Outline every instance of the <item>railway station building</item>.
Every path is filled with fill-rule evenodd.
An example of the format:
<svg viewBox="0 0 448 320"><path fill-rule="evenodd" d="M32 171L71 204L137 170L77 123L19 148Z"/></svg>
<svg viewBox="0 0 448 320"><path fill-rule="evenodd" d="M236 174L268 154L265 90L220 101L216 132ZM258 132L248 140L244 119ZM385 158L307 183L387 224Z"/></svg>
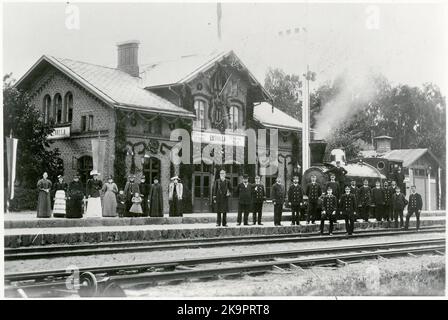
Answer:
<svg viewBox="0 0 448 320"><path fill-rule="evenodd" d="M145 176L150 183L157 176L164 190L165 211L168 211L168 185L172 176L178 175L186 188L185 212L211 212L211 187L223 167L235 188L243 172L253 176L260 173L259 158L253 165L242 161L218 165L192 161L188 164L175 165L170 161L172 148L178 142L169 140L172 130L181 128L187 130L191 136L206 141L227 140L225 129L278 129L278 171L274 174L261 176L269 199L271 187L277 174L289 185L294 171L298 170L301 123L273 106L269 94L251 73L233 51L223 52L206 55L191 55L169 60L152 61L144 65L139 65L139 41L128 41L117 44L117 67L111 67L44 55L17 81L16 87L29 93L36 108L41 111L43 122L55 121L55 133L48 138L53 140L52 148L60 148L66 181L70 181L75 174L80 174L82 182L86 182L93 167L92 150L92 140L97 139L105 140L105 158L99 165L102 180L112 175L121 190L127 176L132 173L138 178ZM230 137L238 142L236 148L243 148L247 159L247 137ZM234 197L230 202L231 211L237 210L237 201Z"/></svg>

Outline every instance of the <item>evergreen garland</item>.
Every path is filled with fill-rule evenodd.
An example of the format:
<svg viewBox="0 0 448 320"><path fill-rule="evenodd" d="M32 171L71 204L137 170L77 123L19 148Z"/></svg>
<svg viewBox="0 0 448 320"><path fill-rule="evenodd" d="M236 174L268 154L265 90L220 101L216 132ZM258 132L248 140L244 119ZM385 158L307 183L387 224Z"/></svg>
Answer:
<svg viewBox="0 0 448 320"><path fill-rule="evenodd" d="M125 187L126 179L126 128L124 119L120 119L118 111L116 113L115 143L115 150L114 173L114 178L115 182L119 188Z"/></svg>

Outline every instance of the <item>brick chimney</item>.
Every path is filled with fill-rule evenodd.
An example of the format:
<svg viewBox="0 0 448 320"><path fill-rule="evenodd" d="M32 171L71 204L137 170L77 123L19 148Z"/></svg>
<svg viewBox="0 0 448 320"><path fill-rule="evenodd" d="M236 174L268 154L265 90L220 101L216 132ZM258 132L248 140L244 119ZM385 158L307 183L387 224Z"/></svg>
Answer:
<svg viewBox="0 0 448 320"><path fill-rule="evenodd" d="M374 137L374 139L376 143L376 147L375 149L378 154L383 154L388 152L391 151L391 141L393 138L389 136L387 136L383 135L385 136L380 136Z"/></svg>
<svg viewBox="0 0 448 320"><path fill-rule="evenodd" d="M117 43L117 58L118 63L117 64L117 68L129 74L134 77L139 77L138 54L138 49L140 42L137 40L130 40L123 42Z"/></svg>

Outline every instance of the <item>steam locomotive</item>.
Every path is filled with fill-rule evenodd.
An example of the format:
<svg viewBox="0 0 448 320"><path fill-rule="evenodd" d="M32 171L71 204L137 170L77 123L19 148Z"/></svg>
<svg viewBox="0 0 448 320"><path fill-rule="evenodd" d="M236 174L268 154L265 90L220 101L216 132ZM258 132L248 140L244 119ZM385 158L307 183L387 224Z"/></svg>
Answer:
<svg viewBox="0 0 448 320"><path fill-rule="evenodd" d="M303 173L302 182L303 189L311 180L311 175L316 175L318 184L319 182L323 187L330 180L329 171L336 166L336 161L340 161L341 166L348 172L344 178L344 185L349 185L352 180L356 180L356 184L359 188L365 179L368 179L369 186L374 187L377 180L382 183L386 180L392 180L393 175L397 167L402 165L402 161L371 157L369 158L361 158L349 161L346 160L345 153L342 149L333 149L330 154L330 162L324 162L324 158L327 144L324 140L315 140L310 143L311 161L311 167Z"/></svg>

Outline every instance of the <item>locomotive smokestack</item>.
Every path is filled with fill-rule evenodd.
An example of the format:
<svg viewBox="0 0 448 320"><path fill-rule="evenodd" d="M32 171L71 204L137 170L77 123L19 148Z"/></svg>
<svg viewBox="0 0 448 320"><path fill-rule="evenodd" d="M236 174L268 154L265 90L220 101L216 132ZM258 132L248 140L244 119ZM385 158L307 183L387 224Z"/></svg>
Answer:
<svg viewBox="0 0 448 320"><path fill-rule="evenodd" d="M314 140L309 143L311 155L311 165L322 164L324 159L325 152L327 144L324 140Z"/></svg>

